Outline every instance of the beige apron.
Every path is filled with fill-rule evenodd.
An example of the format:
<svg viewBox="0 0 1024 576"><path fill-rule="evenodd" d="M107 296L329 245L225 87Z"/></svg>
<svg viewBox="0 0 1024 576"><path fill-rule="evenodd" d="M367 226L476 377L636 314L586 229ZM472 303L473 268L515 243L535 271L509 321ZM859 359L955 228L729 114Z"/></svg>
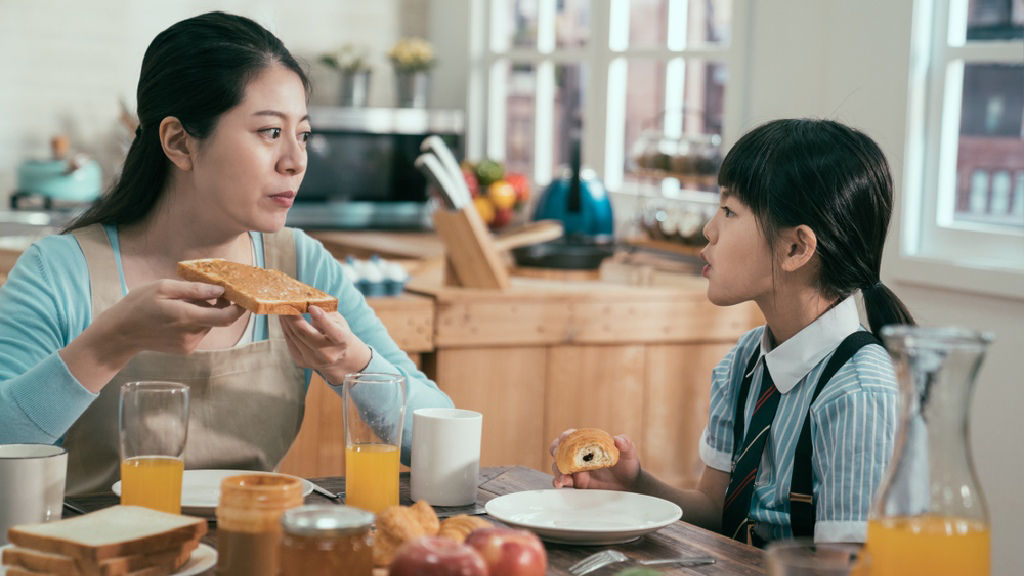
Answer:
<svg viewBox="0 0 1024 576"><path fill-rule="evenodd" d="M271 319L268 323L268 339L237 348L198 351L186 356L147 351L136 355L101 391L99 396L69 430L63 444L68 450L67 494L79 494L107 490L119 477L118 403L120 386L126 382L141 380L164 380L184 383L190 387L190 417L185 458L185 469L224 469L273 470L282 460L299 431L304 411L305 378L303 369L295 364L288 351L279 323ZM73 232L83 251L89 269L93 319L122 298L120 274L108 236L101 225L92 225ZM263 235L265 267L280 269L294 278L296 267L292 231L286 227L279 234Z"/></svg>

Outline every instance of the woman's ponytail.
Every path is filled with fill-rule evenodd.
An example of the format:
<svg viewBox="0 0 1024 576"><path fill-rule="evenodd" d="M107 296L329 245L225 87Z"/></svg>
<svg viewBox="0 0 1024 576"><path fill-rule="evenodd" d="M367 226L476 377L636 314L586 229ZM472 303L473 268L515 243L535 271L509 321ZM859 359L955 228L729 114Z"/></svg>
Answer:
<svg viewBox="0 0 1024 576"><path fill-rule="evenodd" d="M165 184L169 161L164 153L159 139L157 127L148 127L137 131L126 157L120 177L106 194L86 211L67 226L64 233L96 223L131 224L145 217L156 203Z"/></svg>
<svg viewBox="0 0 1024 576"><path fill-rule="evenodd" d="M884 326L896 324L915 325L916 323L904 303L887 287L880 281L861 290L864 301L864 305L871 332L877 337L881 337L881 330Z"/></svg>

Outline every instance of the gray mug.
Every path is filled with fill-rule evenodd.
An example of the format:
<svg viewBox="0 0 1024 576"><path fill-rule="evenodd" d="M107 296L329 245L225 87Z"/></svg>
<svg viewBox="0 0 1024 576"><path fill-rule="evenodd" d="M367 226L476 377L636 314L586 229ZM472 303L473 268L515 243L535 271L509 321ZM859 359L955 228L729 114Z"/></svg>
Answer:
<svg viewBox="0 0 1024 576"><path fill-rule="evenodd" d="M0 444L0 545L7 544L7 530L14 525L44 522L61 519L67 468L67 451L59 446L40 444Z"/></svg>

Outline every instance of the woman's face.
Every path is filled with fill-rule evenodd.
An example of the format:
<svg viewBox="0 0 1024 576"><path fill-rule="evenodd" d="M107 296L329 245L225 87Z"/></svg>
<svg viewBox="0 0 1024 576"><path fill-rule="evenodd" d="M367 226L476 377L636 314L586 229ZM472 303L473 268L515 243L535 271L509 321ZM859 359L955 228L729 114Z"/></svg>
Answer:
<svg viewBox="0 0 1024 576"><path fill-rule="evenodd" d="M194 182L203 214L214 215L224 226L244 231L276 232L282 228L303 178L307 160L306 145L310 130L306 104L306 92L298 75L278 62L262 70L247 86L242 102L222 115L210 136L201 142L194 163Z"/></svg>
<svg viewBox="0 0 1024 576"><path fill-rule="evenodd" d="M753 212L737 198L723 189L720 198L720 207L704 229L704 234L710 243L701 251L701 257L706 263L701 274L708 279L708 297L715 305L728 306L751 300L758 301L772 292L772 277L771 253Z"/></svg>

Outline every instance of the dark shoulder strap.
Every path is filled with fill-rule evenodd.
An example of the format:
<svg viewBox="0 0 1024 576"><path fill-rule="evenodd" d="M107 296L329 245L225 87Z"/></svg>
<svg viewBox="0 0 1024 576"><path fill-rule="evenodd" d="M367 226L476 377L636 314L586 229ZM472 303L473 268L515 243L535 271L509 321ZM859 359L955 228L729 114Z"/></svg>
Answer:
<svg viewBox="0 0 1024 576"><path fill-rule="evenodd" d="M742 444L745 431L744 414L744 409L745 401L748 395L752 380L752 372L760 356L760 343L755 348L746 366L738 394L734 416L734 437L732 453L734 459L738 449Z"/></svg>
<svg viewBox="0 0 1024 576"><path fill-rule="evenodd" d="M882 344L875 336L866 331L857 331L845 338L838 347L827 364L818 381L811 399L794 455L794 464L790 495L791 515L791 524L794 537L813 536L813 529L815 521L815 509L813 493L813 476L810 408L825 386L835 375L842 366L864 346L873 343Z"/></svg>

